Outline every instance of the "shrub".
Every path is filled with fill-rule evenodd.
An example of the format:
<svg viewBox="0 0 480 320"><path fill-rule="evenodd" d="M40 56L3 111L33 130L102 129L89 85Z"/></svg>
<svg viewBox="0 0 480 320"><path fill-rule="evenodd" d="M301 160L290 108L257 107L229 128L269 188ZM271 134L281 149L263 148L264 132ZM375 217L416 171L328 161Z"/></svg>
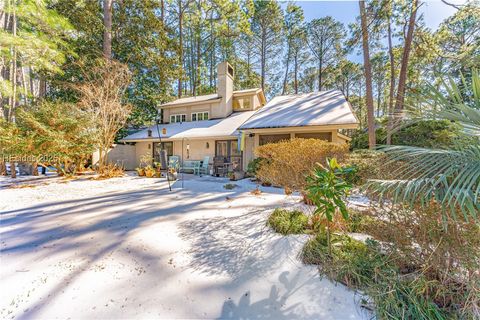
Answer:
<svg viewBox="0 0 480 320"><path fill-rule="evenodd" d="M138 176L145 176L145 168L139 167L136 168L136 169Z"/></svg>
<svg viewBox="0 0 480 320"><path fill-rule="evenodd" d="M147 178L151 178L155 176L156 170L152 166L148 165L148 166L144 168L145 175Z"/></svg>
<svg viewBox="0 0 480 320"><path fill-rule="evenodd" d="M392 145L405 145L421 147L446 147L454 145L457 142L460 135L461 128L456 124L446 120L423 120L405 126L392 134ZM368 149L368 132L359 131L354 135L353 135L350 143L353 150L358 149ZM377 144L386 144L386 131L384 127L376 129Z"/></svg>
<svg viewBox="0 0 480 320"><path fill-rule="evenodd" d="M382 251L377 242L368 241L364 244L354 240L345 235L332 234L332 254L328 255L327 237L325 231L308 241L304 247L301 255L304 263L319 264L322 272L331 278L353 287L362 289L369 295L374 303L377 317L381 319L448 319L452 318L473 319L480 315L480 275L478 271L480 259L480 226L475 222L449 218L442 220L439 204L432 203L426 208L418 206L413 209L397 206L392 209L374 208L366 212L352 214L351 227L369 234L382 243Z"/></svg>
<svg viewBox="0 0 480 320"><path fill-rule="evenodd" d="M99 177L100 179L104 179L116 177L120 177L124 175L124 168L116 164L110 163L99 169Z"/></svg>
<svg viewBox="0 0 480 320"><path fill-rule="evenodd" d="M413 210L408 207L397 206L390 210L379 208L371 208L366 214L378 223L365 225L365 231L377 239L389 243L385 249L388 253L400 256L397 263L403 272L407 272L411 270L422 270L426 277L433 281L437 281L444 285L453 283L466 285L475 281L480 281L480 276L478 272L480 260L480 226L474 221L466 221L459 212L456 222L452 217L442 217L440 205L432 203L424 207L418 205ZM451 296L444 299L452 299L457 300ZM461 306L463 302L457 301Z"/></svg>
<svg viewBox="0 0 480 320"><path fill-rule="evenodd" d="M364 233L371 228L373 224L378 224L377 220L373 218L369 215L363 212L350 209L349 212L349 218L346 222L346 228L345 228L348 232L359 233Z"/></svg>
<svg viewBox="0 0 480 320"><path fill-rule="evenodd" d="M334 244L332 254L328 253L327 237L324 233L320 233L315 237L309 240L304 247L301 254L302 261L307 264L317 264L322 272L331 278L353 288L362 289L373 301L377 318L382 319L446 319L447 312L441 309L430 295L432 284L421 274L414 277L407 277L400 274L394 260L389 259L388 255L381 253L378 242L369 240L364 243L353 239L345 235L334 235L332 240Z"/></svg>
<svg viewBox="0 0 480 320"><path fill-rule="evenodd" d="M273 184L277 186L286 187L293 191L303 191L306 184L305 178L309 175L317 163L326 164L326 158L336 158L341 162L345 159L348 149L348 144L338 144L316 139L304 139L296 138L291 140L268 144L257 147L255 151L256 156L264 158L261 163L260 167L257 171L256 176L264 182Z"/></svg>
<svg viewBox="0 0 480 320"><path fill-rule="evenodd" d="M289 211L285 209L277 208L273 212L269 217L267 223L271 227L277 232L284 235L293 234L299 234L304 233L309 224L309 220L307 215L300 211L296 210Z"/></svg>
<svg viewBox="0 0 480 320"><path fill-rule="evenodd" d="M247 173L252 176L256 176L257 171L258 171L262 164L262 163L265 159L259 157L250 161L247 166Z"/></svg>
<svg viewBox="0 0 480 320"><path fill-rule="evenodd" d="M370 150L355 150L349 154L344 163L355 168L355 174L347 178L352 183L356 185L360 185L364 183L369 179L379 179L385 177L385 166L386 156L381 152Z"/></svg>
<svg viewBox="0 0 480 320"><path fill-rule="evenodd" d="M305 264L314 264L320 266L322 273L326 274L331 278L341 282L351 287L358 288L363 288L368 285L371 280L379 277L378 272L382 272L392 274L395 272L393 264L392 266L386 257L380 253L377 242L371 240L366 243L355 240L346 235L332 234L332 254L328 254L328 240L325 232L320 232L306 243L302 250L301 256L302 260Z"/></svg>

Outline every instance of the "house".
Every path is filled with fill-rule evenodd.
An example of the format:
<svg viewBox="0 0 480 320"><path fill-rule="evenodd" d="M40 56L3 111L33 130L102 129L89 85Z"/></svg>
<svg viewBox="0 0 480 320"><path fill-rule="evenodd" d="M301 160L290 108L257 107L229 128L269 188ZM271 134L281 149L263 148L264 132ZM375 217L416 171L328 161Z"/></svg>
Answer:
<svg viewBox="0 0 480 320"><path fill-rule="evenodd" d="M120 141L134 146L135 167L139 165L142 156L153 157L157 162L161 148L167 151L168 156L176 155L185 160L200 160L209 155L211 163L216 155L224 157L231 163L234 170L245 170L248 162L254 158L254 150L257 146L294 137L316 138L338 143L345 143L350 139L339 130L357 128L358 121L342 93L336 90L297 95L279 96L267 103L263 91L258 88L233 91L234 69L230 64L224 62L218 65L217 73L218 77L217 93L213 94L178 99L159 106L162 111L162 123L153 126L125 137Z"/></svg>

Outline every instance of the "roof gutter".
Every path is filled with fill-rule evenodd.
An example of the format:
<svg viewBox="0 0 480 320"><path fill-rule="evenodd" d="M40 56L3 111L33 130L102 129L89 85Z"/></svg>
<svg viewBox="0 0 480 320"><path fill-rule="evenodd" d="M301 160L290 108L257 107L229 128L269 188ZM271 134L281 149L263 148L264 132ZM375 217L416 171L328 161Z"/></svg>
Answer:
<svg viewBox="0 0 480 320"><path fill-rule="evenodd" d="M257 132L275 130L275 129L283 131L300 130L300 131L321 130L346 129L354 129L358 128L358 123L349 123L345 124L339 124L317 125L308 125L286 126L282 126L260 127L262 128L254 127L240 127L239 130L245 131L247 130L252 132L259 131Z"/></svg>
<svg viewBox="0 0 480 320"><path fill-rule="evenodd" d="M182 103L168 104L159 105L158 108L162 109L175 107L184 106L188 106L202 104L210 103L215 102L220 102L222 98L220 97L218 98L210 99L206 100L189 102Z"/></svg>

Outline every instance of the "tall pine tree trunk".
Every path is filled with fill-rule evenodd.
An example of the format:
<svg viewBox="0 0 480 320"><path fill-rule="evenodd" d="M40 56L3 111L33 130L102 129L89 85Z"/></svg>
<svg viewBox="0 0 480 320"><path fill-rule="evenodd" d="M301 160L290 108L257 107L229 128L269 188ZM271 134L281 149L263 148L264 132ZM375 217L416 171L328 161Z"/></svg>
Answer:
<svg viewBox="0 0 480 320"><path fill-rule="evenodd" d="M367 115L368 130L369 144L369 148L371 149L375 148L376 143L375 128L375 124L373 104L372 81L372 77L370 61L369 50L369 44L367 24L367 20L365 6L365 2L361 0L359 3L361 20L362 38L363 50L366 91Z"/></svg>
<svg viewBox="0 0 480 320"><path fill-rule="evenodd" d="M391 144L391 138L393 126L394 99L395 81L395 60L393 50L392 38L391 25L391 21L390 19L391 11L388 16L388 24L387 28L388 36L388 48L390 63L390 84L389 95L388 112L387 133L386 144L389 145Z"/></svg>
<svg viewBox="0 0 480 320"><path fill-rule="evenodd" d="M14 121L14 114L17 102L16 100L17 90L17 51L14 43L11 48L12 58L11 66L10 71L10 80L13 87L12 94L10 98L10 105L8 110L8 114L7 121L11 122ZM14 39L17 34L17 21L15 8L16 10L16 5L17 4L13 3L12 8L12 32ZM12 172L12 177L14 177L13 174Z"/></svg>
<svg viewBox="0 0 480 320"><path fill-rule="evenodd" d="M319 59L318 74L318 90L321 91L322 91L322 80L323 58L321 58Z"/></svg>
<svg viewBox="0 0 480 320"><path fill-rule="evenodd" d="M103 0L103 15L104 13L103 19L104 23L103 44L103 53L105 58L107 59L111 59L112 57L112 4L113 0Z"/></svg>
<svg viewBox="0 0 480 320"><path fill-rule="evenodd" d="M160 18L162 23L162 25L164 25L165 21L164 22L165 16L165 11L164 0L160 0L160 6L161 14Z"/></svg>
<svg viewBox="0 0 480 320"><path fill-rule="evenodd" d="M264 92L265 90L265 80L266 56L266 35L264 29L262 32L262 36L261 43L262 41L261 48L261 87Z"/></svg>
<svg viewBox="0 0 480 320"><path fill-rule="evenodd" d="M294 86L295 94L298 94L298 51L295 55L294 60Z"/></svg>
<svg viewBox="0 0 480 320"><path fill-rule="evenodd" d="M181 98L182 94L183 85L182 81L183 75L183 10L181 0L179 0L178 3L179 16L178 17L179 39L179 62L178 60L179 66L178 88L178 98Z"/></svg>
<svg viewBox="0 0 480 320"><path fill-rule="evenodd" d="M415 25L417 8L418 8L418 0L412 0L412 9L411 14L409 19L407 35L405 40L403 53L401 63L401 67L400 71L397 91L397 95L395 104L393 124L393 130L397 126L399 121L401 118L403 113L405 96L407 76L409 58L413 37Z"/></svg>
<svg viewBox="0 0 480 320"><path fill-rule="evenodd" d="M16 178L16 172L15 161L10 161L10 168L11 174L11 178Z"/></svg>
<svg viewBox="0 0 480 320"><path fill-rule="evenodd" d="M291 52L290 54L291 48L289 44L287 54L286 67L284 79L283 83L282 94L283 96L286 92L287 83L289 67L290 58Z"/></svg>

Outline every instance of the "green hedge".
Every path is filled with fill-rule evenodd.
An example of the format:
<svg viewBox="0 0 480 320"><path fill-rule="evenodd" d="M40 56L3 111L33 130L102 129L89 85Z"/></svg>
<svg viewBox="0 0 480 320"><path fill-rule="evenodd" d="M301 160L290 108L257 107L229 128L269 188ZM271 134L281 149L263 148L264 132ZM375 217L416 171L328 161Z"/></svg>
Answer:
<svg viewBox="0 0 480 320"><path fill-rule="evenodd" d="M420 121L404 127L399 130L392 135L392 145L405 145L432 148L438 148L450 146L456 143L461 135L460 127L456 124L446 120L428 120L424 121ZM368 133L366 132L358 131L352 138L350 145L352 150L359 149L368 149ZM384 126L380 128L376 129L376 136L377 144L386 144L386 130Z"/></svg>

